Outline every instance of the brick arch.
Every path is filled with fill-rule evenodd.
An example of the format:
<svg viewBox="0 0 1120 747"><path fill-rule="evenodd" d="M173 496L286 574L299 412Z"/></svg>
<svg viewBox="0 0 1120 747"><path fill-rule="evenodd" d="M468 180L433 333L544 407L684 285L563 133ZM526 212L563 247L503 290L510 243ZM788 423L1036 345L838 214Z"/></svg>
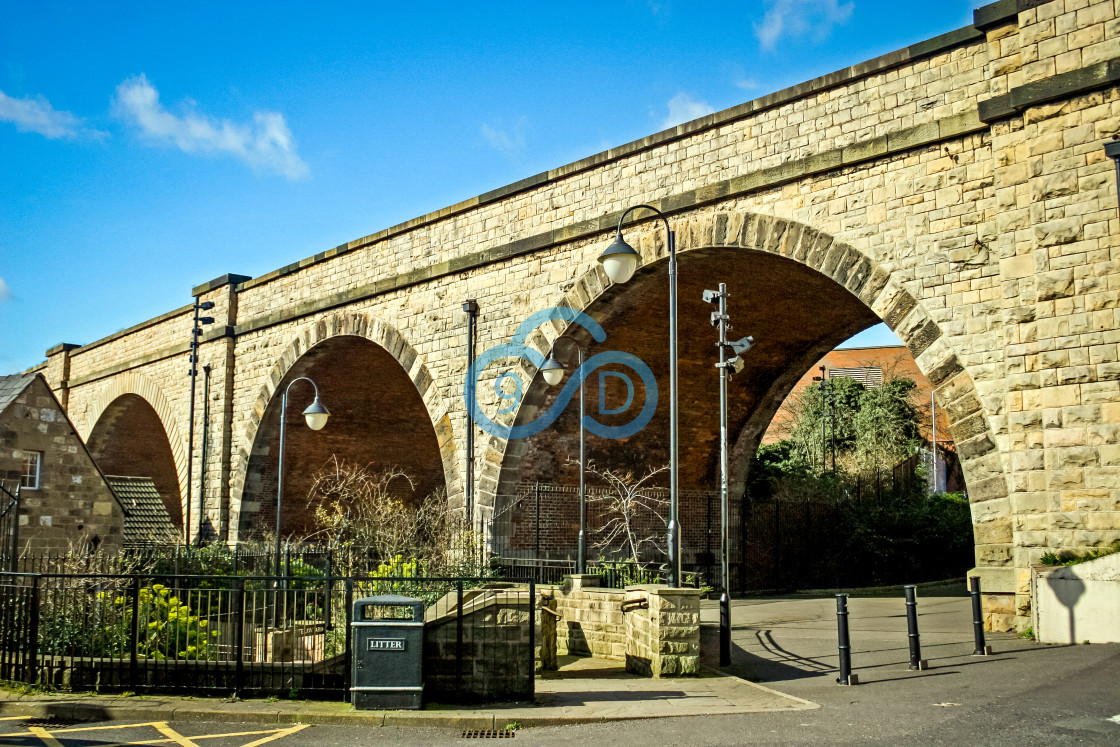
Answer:
<svg viewBox="0 0 1120 747"><path fill-rule="evenodd" d="M87 443L100 419L114 402L121 397L129 394L138 396L150 405L159 418L169 443L174 461L180 496L185 496L187 484L187 439L177 426L175 414L167 398L159 387L150 379L131 370L113 377L102 385L91 406L86 409L83 419L74 424L83 442Z"/></svg>
<svg viewBox="0 0 1120 747"><path fill-rule="evenodd" d="M456 444L449 407L434 384L434 380L421 355L393 326L361 312L336 312L322 317L302 328L273 365L255 401L241 442L235 455L234 477L231 484L231 511L229 527L239 529L241 522L241 507L251 456L261 423L278 387L291 368L314 347L332 338L351 336L367 339L380 347L396 360L411 380L422 400L434 429L443 466L448 498L451 502L461 501L462 486L457 465Z"/></svg>
<svg viewBox="0 0 1120 747"><path fill-rule="evenodd" d="M974 383L931 315L886 267L842 241L802 223L779 217L746 212L716 212L678 218L675 223L678 256L694 252L764 252L794 261L838 283L892 329L909 348L921 370L934 386L939 402L947 414L969 490L976 535L978 560L983 565L1010 551L1011 535L1009 521L1007 469L997 448L995 436ZM757 440L794 383L830 346L805 351L790 370L804 364L800 370L776 380L734 443L733 462L737 462L741 481ZM595 259L603 240L588 247L590 266L553 304L589 311L613 285ZM631 227L628 232L631 243L642 254L641 267L649 267L668 260L664 229L645 220L642 228ZM524 443L493 439L491 447L504 455L495 495L513 494ZM543 388L535 382L536 370L524 361L517 369L527 393L516 414L511 414L510 424L531 420L538 407L531 394ZM553 321L528 340L544 353L567 328L565 322ZM989 545L991 549L981 552L980 545Z"/></svg>

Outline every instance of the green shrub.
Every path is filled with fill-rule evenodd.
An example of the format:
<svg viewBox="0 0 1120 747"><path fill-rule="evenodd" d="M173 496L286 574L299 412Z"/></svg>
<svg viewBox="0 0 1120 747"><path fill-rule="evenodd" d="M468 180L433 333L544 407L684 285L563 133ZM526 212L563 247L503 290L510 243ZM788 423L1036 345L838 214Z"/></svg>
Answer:
<svg viewBox="0 0 1120 747"><path fill-rule="evenodd" d="M1050 552L1043 555L1040 562L1044 565L1053 566L1069 566L1093 560L1120 552L1120 539L1108 547L1099 549L1092 549L1080 554L1071 550L1062 550L1056 553Z"/></svg>

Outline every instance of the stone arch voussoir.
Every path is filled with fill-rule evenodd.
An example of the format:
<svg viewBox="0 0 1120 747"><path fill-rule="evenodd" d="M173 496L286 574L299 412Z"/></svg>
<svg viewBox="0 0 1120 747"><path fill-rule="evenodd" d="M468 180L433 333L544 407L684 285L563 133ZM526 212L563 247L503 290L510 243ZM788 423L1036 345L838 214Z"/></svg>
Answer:
<svg viewBox="0 0 1120 747"><path fill-rule="evenodd" d="M437 438L449 500L459 495L463 489L458 467L457 445L448 406L434 384L434 380L422 357L394 327L362 312L344 311L325 315L302 327L278 357L260 390L252 408L241 443L236 452L235 476L231 485L231 527L240 527L242 499L253 445L268 406L288 371L308 352L318 344L338 336L355 336L367 339L383 348L400 364L414 384L430 417Z"/></svg>
<svg viewBox="0 0 1120 747"><path fill-rule="evenodd" d="M87 444L95 426L113 402L122 396L130 394L138 396L150 405L156 413L162 425L173 455L183 511L185 512L185 499L188 480L187 471L187 440L176 424L176 415L163 391L150 379L134 371L127 371L104 381L82 420L74 423L82 442Z"/></svg>
<svg viewBox="0 0 1120 747"><path fill-rule="evenodd" d="M845 242L805 224L782 217L748 212L716 212L681 216L671 221L675 228L678 255L701 249L763 251L789 258L826 275L852 293L893 330L906 345L933 386L940 405L945 409L968 485L978 545L982 543L981 525L997 519L1009 520L1007 472L974 382L944 337L940 327L918 300L893 276L890 270ZM556 305L566 305L580 311L587 310L612 284L594 258L589 268L557 299ZM669 258L664 233L660 225L647 224L636 233L631 228L632 245L640 252L643 267ZM495 446L504 456L496 493L509 492L517 480L505 467L505 456L520 457L517 446L506 440ZM537 348L547 351L554 339L564 333L568 323L557 321L541 327ZM520 371L527 392L536 371L524 366ZM1010 544L1010 536L1001 538L1000 544Z"/></svg>

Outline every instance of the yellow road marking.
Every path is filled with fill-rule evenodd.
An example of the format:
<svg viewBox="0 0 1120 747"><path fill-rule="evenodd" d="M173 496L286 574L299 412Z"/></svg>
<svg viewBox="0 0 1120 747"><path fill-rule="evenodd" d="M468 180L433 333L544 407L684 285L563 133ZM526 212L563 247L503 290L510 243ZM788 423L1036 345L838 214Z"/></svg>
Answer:
<svg viewBox="0 0 1120 747"><path fill-rule="evenodd" d="M262 744L275 739L280 736L285 736L292 733L307 725L303 725L293 730L286 730L281 734L275 729L213 734L197 735L189 738L196 741L207 739L219 739L243 736L271 735L263 742L259 740L249 744L254 745ZM147 740L122 742L103 745L103 747L140 747L144 745L152 745L168 743L174 740L166 737ZM249 747L248 744L241 747Z"/></svg>
<svg viewBox="0 0 1120 747"><path fill-rule="evenodd" d="M289 736L307 728L308 724L298 724L289 728L278 731L271 736L262 738L246 744L241 747L257 747L285 736Z"/></svg>
<svg viewBox="0 0 1120 747"><path fill-rule="evenodd" d="M151 727L164 736L138 741L133 740L103 745L105 747L138 747L142 745L175 744L181 747L201 747L196 740L218 739L248 736L262 737L240 747L257 747L296 733L308 727L305 723L281 729L270 729L209 734L187 737L177 732L169 726L168 722L142 722L142 723L70 727L48 731L42 726L28 726L25 731L0 734L0 738L7 737L11 738L26 737L29 733L39 738L48 747L65 747L53 734L129 729L141 727ZM32 717L19 716L0 718L2 720L28 719Z"/></svg>
<svg viewBox="0 0 1120 747"><path fill-rule="evenodd" d="M196 742L180 734L171 728L167 722L155 722L152 725L157 731L170 739L174 743L183 747L200 747Z"/></svg>
<svg viewBox="0 0 1120 747"><path fill-rule="evenodd" d="M61 742L54 738L45 728L36 726L28 727L28 732L40 739L48 747L64 747Z"/></svg>

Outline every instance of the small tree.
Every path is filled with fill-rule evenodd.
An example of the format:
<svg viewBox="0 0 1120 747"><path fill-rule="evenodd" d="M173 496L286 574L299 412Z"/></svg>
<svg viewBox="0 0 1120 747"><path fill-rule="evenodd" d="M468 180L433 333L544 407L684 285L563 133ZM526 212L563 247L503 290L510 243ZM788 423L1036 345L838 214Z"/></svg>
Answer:
<svg viewBox="0 0 1120 747"><path fill-rule="evenodd" d="M421 572L427 574L468 575L480 572L480 547L476 535L463 513L451 508L441 491L417 501L402 495L405 484L411 489L414 483L404 471L395 468L380 472L333 458L315 477L309 495L309 506L314 507L314 520L318 528L316 534L327 538L333 544L367 549L376 564L389 567L398 561L417 561Z"/></svg>
<svg viewBox="0 0 1120 747"><path fill-rule="evenodd" d="M601 529L593 546L600 554L626 557L638 561L646 549L660 555L666 554L666 547L662 539L663 533L650 533L646 527L652 518L660 527L667 526L667 520L664 513L669 501L650 490L653 478L669 469L669 465L649 469L645 476L638 478L631 472L621 472L607 468L597 468L593 463L589 463L586 470L599 478L608 486L608 494L590 497L591 502L604 503L608 519Z"/></svg>
<svg viewBox="0 0 1120 747"><path fill-rule="evenodd" d="M912 400L918 388L913 380L899 377L888 380L882 386L869 388L854 379L835 378L828 381L830 403L825 401L820 383L815 383L803 390L793 406L793 420L790 461L797 460L807 469L819 468L824 462L822 458L835 448L837 470L850 473L888 470L912 454L918 441L920 412Z"/></svg>
<svg viewBox="0 0 1120 747"><path fill-rule="evenodd" d="M864 391L860 399L860 406L853 419L853 428L855 433L854 456L856 464L860 470L866 472L885 465L891 467L913 454L920 438L918 421L920 414L913 401L917 386L910 378L896 378L885 382L882 386Z"/></svg>

